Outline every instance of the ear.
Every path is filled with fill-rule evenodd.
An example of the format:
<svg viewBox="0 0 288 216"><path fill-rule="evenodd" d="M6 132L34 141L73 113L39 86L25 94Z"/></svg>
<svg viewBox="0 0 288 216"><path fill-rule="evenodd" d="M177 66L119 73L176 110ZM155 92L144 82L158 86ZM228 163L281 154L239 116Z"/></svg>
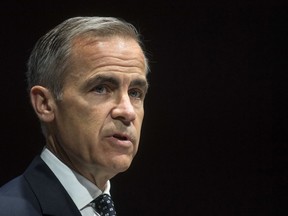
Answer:
<svg viewBox="0 0 288 216"><path fill-rule="evenodd" d="M55 105L55 101L53 96L50 91L46 88L42 86L33 86L30 91L30 97L31 103L33 107L35 112L40 120L44 122L50 122L54 120L55 115L54 111Z"/></svg>

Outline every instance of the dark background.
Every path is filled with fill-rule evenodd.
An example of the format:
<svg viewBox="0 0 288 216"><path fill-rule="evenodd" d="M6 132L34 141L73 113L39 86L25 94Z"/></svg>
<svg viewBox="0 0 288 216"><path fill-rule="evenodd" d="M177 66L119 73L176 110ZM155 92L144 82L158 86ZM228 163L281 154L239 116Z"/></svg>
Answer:
<svg viewBox="0 0 288 216"><path fill-rule="evenodd" d="M151 63L150 87L146 102L146 112L140 149L131 168L113 179L111 192L115 201L119 216L164 215L226 216L237 215L287 215L287 151L287 89L286 85L287 75L286 57L287 33L287 4L279 1L214 1L210 0L172 1L81 1L23 1L10 1L1 6L0 50L1 76L1 106L0 185L22 173L35 155L41 151L43 140L38 122L30 106L26 90L25 80L26 62L36 40L50 29L70 16L88 16L92 15L121 17L135 25L143 35ZM277 78L272 84L272 75Z"/></svg>

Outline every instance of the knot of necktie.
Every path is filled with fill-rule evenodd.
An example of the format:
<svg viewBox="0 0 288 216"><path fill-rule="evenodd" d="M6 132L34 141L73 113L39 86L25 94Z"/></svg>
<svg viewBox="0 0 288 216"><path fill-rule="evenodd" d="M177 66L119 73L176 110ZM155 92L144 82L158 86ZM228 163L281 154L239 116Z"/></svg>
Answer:
<svg viewBox="0 0 288 216"><path fill-rule="evenodd" d="M95 205L95 210L102 216L116 216L116 213L115 209L114 204L111 198L108 194L101 194L101 195L97 197L94 201Z"/></svg>

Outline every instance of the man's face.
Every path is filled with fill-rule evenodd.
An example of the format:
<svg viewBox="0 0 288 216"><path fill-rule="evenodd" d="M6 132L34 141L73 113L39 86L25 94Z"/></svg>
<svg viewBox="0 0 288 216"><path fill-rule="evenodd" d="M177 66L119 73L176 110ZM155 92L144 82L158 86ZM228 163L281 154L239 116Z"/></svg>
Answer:
<svg viewBox="0 0 288 216"><path fill-rule="evenodd" d="M74 41L72 56L64 84L62 99L56 103L55 120L53 126L54 136L54 143L60 156L73 167L82 174L89 175L97 174L111 177L118 173L126 170L130 165L137 151L139 142L142 122L144 115L143 103L147 88L146 72L143 53L137 42L129 38L111 37L112 38L80 39Z"/></svg>

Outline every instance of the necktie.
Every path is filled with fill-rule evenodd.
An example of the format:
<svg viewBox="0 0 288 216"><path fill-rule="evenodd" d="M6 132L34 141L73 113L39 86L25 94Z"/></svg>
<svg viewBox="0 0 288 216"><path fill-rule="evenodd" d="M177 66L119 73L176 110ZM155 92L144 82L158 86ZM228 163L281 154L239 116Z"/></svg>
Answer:
<svg viewBox="0 0 288 216"><path fill-rule="evenodd" d="M95 210L102 216L116 216L116 212L114 206L114 204L111 198L108 194L101 194L101 195L97 197L94 201L95 205Z"/></svg>

